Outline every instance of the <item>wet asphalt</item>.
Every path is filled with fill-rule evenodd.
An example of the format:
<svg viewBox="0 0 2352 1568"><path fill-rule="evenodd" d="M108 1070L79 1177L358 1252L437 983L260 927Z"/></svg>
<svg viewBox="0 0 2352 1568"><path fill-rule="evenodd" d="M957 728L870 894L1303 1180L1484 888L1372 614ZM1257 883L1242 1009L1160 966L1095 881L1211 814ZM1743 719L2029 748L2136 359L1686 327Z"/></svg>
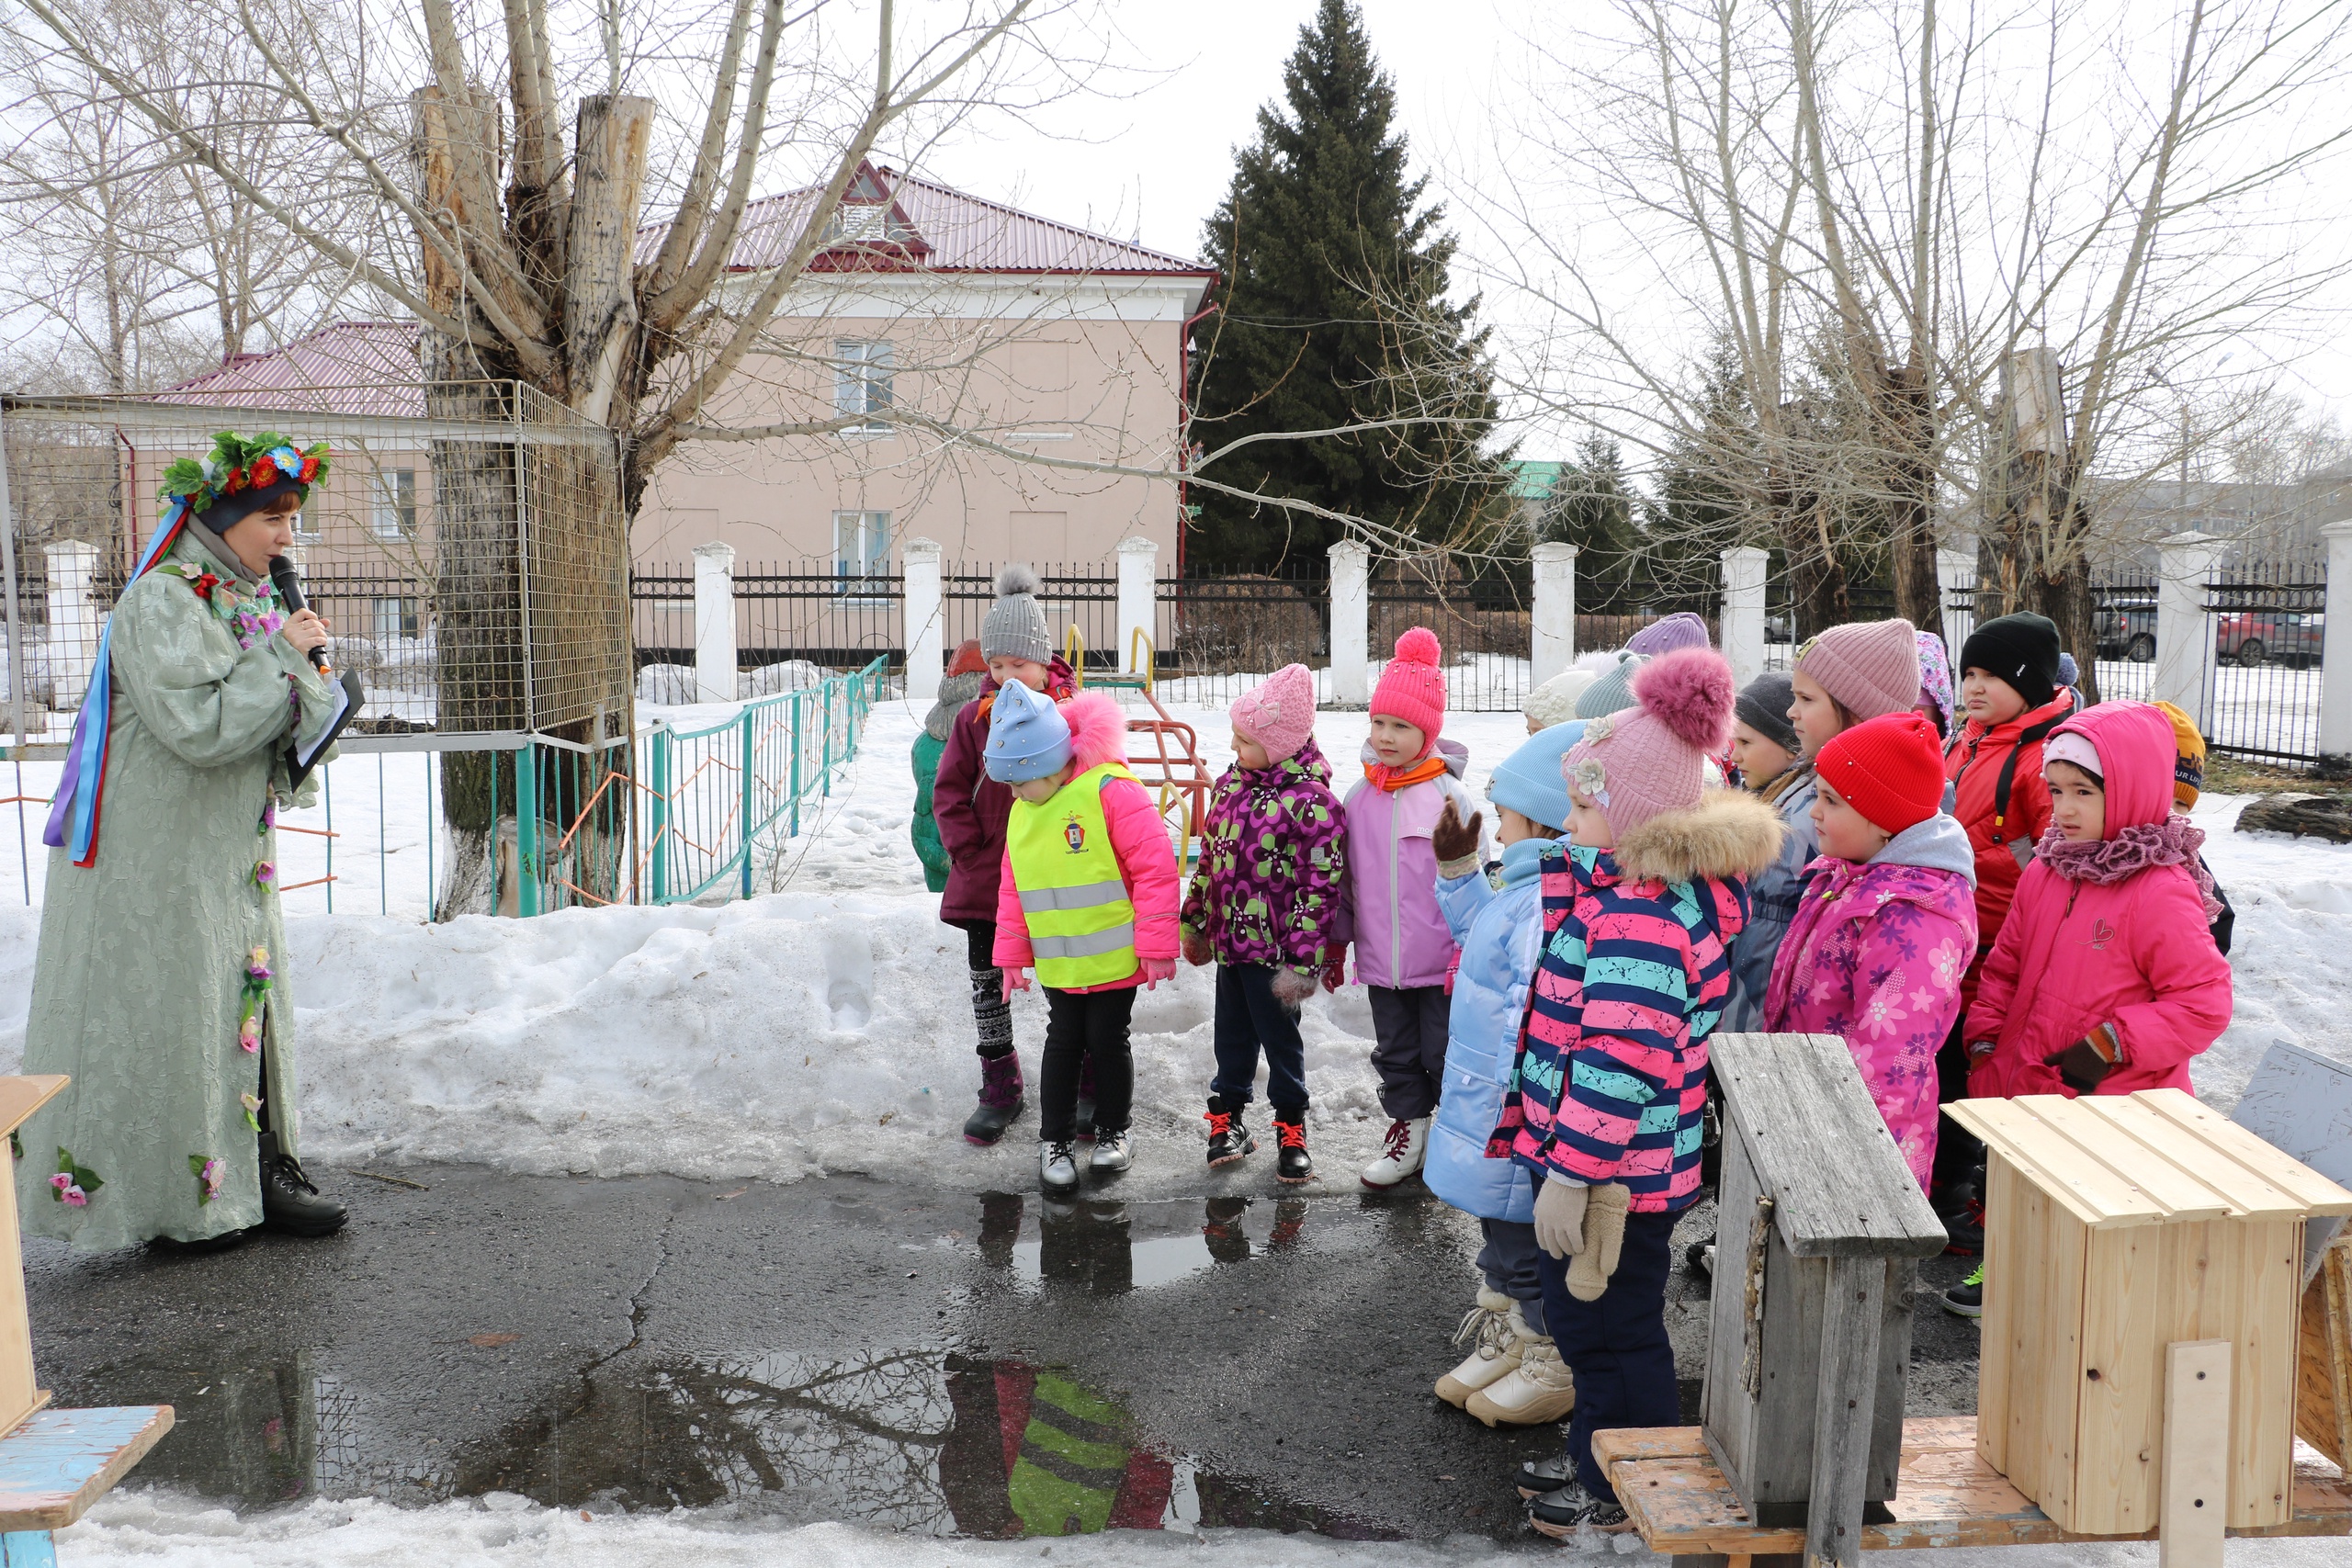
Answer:
<svg viewBox="0 0 2352 1568"><path fill-rule="evenodd" d="M1559 1440L1553 1429L1493 1432L1434 1398L1430 1385L1463 1353L1447 1343L1475 1289L1476 1225L1420 1189L1369 1197L1331 1179L1287 1190L1255 1159L1238 1176L1148 1172L1050 1206L1034 1190L967 1193L844 1177L787 1184L512 1177L472 1166L368 1167L413 1186L334 1169L312 1172L356 1213L345 1234L318 1242L268 1236L209 1256L150 1249L84 1258L39 1239L26 1244L37 1363L59 1405L169 1403L179 1424L131 1480L220 1498L245 1511L323 1495L423 1502L501 1492L594 1511L694 1506L793 1522L844 1520L927 1533L999 1536L1193 1519L1364 1538L1523 1535L1510 1474ZM1925 1265L1906 1410L1919 1416L1973 1411L1977 1331L1927 1299L1968 1266L1947 1257ZM1696 1420L1708 1287L1677 1271L1668 1293L1688 1420ZM1712 1235L1710 1208L1685 1215L1679 1243Z"/></svg>

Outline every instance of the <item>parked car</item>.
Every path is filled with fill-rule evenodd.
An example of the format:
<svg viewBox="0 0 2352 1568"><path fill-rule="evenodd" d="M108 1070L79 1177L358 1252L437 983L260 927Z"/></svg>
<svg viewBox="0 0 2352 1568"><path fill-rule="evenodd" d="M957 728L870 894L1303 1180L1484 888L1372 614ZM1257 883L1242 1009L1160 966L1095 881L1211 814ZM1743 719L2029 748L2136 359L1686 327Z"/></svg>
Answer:
<svg viewBox="0 0 2352 1568"><path fill-rule="evenodd" d="M2143 663L2153 661L2155 656L2156 605L2154 601L2112 601L2095 614L2098 656L2103 659L2121 659Z"/></svg>
<svg viewBox="0 0 2352 1568"><path fill-rule="evenodd" d="M2277 611L2228 613L2215 617L2216 657L2249 669L2272 661L2298 669L2307 669L2320 662L2324 635L2324 612Z"/></svg>

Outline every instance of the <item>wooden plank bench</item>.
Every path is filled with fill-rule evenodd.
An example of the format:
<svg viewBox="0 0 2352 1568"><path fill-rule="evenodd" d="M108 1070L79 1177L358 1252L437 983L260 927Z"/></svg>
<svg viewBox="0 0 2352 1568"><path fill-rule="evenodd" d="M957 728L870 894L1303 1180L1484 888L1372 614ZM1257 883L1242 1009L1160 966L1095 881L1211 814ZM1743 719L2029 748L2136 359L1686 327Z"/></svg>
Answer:
<svg viewBox="0 0 2352 1568"><path fill-rule="evenodd" d="M41 1411L0 1438L0 1568L53 1568L55 1561L50 1532L71 1525L108 1491L171 1429L175 1414L170 1406L124 1407Z"/></svg>
<svg viewBox="0 0 2352 1568"><path fill-rule="evenodd" d="M1796 1563L1806 1544L1804 1529L1763 1529L1753 1526L1707 1450L1699 1427L1609 1429L1593 1435L1593 1450L1647 1547L1674 1558L1678 1568L1765 1568L1775 1558ZM1865 1524L1860 1545L1866 1551L2062 1543L2098 1540L2154 1540L2155 1532L2122 1537L2093 1537L2064 1532L1977 1454L1974 1416L1908 1418L1904 1424L1898 1494L1887 1506L1892 1521ZM2302 1461L2296 1466L2292 1515L2285 1525L2227 1531L2232 1536L2352 1536L2352 1485L2341 1472L2323 1462Z"/></svg>

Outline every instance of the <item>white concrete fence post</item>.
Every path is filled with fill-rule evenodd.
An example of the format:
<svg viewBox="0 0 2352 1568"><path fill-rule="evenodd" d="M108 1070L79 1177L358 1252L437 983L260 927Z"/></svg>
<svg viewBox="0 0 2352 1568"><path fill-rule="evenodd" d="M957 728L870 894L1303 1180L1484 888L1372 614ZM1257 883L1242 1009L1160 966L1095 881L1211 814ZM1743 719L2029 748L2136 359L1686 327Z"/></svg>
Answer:
<svg viewBox="0 0 2352 1568"><path fill-rule="evenodd" d="M54 709L61 711L77 710L84 700L94 666L100 620L90 592L100 553L96 547L84 542L71 541L44 546L48 582L49 656Z"/></svg>
<svg viewBox="0 0 2352 1568"><path fill-rule="evenodd" d="M1118 619L1116 669L1128 675L1151 673L1138 663L1138 656L1149 657L1138 643L1138 632L1146 641L1156 639L1158 543L1137 535L1122 540L1117 548L1117 604Z"/></svg>
<svg viewBox="0 0 2352 1568"><path fill-rule="evenodd" d="M2191 716L2200 731L2211 733L2214 643L2211 622L2205 610L2207 586L2225 547L2224 540L2192 530L2159 540L2157 597L2156 654L2150 690L2151 700L2171 702Z"/></svg>
<svg viewBox="0 0 2352 1568"><path fill-rule="evenodd" d="M944 671L944 615L942 568L943 547L937 541L920 536L907 540L901 550L903 589L900 616L907 652L906 694L910 701L930 703L936 699Z"/></svg>
<svg viewBox="0 0 2352 1568"><path fill-rule="evenodd" d="M1733 547L1721 551L1723 596L1719 630L1721 651L1731 666L1735 688L1742 688L1763 672L1765 658L1766 585L1770 557L1766 550L1750 547Z"/></svg>
<svg viewBox="0 0 2352 1568"><path fill-rule="evenodd" d="M1969 601L1970 607L1955 608L1955 604L1976 587L1977 558L1973 551L1948 548L1936 551L1936 566L1944 637L1956 691L1962 648L1974 628L1973 600Z"/></svg>
<svg viewBox="0 0 2352 1568"><path fill-rule="evenodd" d="M2327 525L2321 531L2327 550L2325 617L2322 654L2322 694L2318 751L2334 771L2352 766L2352 519Z"/></svg>
<svg viewBox="0 0 2352 1568"><path fill-rule="evenodd" d="M1575 565L1578 551L1576 546L1563 542L1545 542L1532 546L1533 595L1532 621L1531 686L1539 685L1567 670L1575 659Z"/></svg>
<svg viewBox="0 0 2352 1568"><path fill-rule="evenodd" d="M1342 707L1367 707L1371 694L1369 626L1369 547L1360 540L1344 540L1329 546L1330 575L1330 660L1332 701Z"/></svg>
<svg viewBox="0 0 2352 1568"><path fill-rule="evenodd" d="M737 695L737 644L732 569L736 552L732 547L720 541L695 546L695 700L703 703L733 702Z"/></svg>

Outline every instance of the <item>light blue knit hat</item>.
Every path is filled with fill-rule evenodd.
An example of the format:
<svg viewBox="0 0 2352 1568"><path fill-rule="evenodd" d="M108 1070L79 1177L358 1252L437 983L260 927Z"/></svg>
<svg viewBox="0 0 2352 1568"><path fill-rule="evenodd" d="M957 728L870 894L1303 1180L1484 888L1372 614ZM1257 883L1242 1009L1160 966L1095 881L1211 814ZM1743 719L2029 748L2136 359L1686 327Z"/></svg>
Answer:
<svg viewBox="0 0 2352 1568"><path fill-rule="evenodd" d="M1009 682L995 694L983 763L989 775L999 783L1012 784L1044 778L1056 773L1070 761L1073 750L1070 727L1056 702L1018 682Z"/></svg>
<svg viewBox="0 0 2352 1568"><path fill-rule="evenodd" d="M1495 770L1487 788L1487 798L1534 821L1555 829L1565 829L1571 804L1563 772L1563 757L1584 735L1587 721L1573 720L1548 727L1531 737Z"/></svg>

